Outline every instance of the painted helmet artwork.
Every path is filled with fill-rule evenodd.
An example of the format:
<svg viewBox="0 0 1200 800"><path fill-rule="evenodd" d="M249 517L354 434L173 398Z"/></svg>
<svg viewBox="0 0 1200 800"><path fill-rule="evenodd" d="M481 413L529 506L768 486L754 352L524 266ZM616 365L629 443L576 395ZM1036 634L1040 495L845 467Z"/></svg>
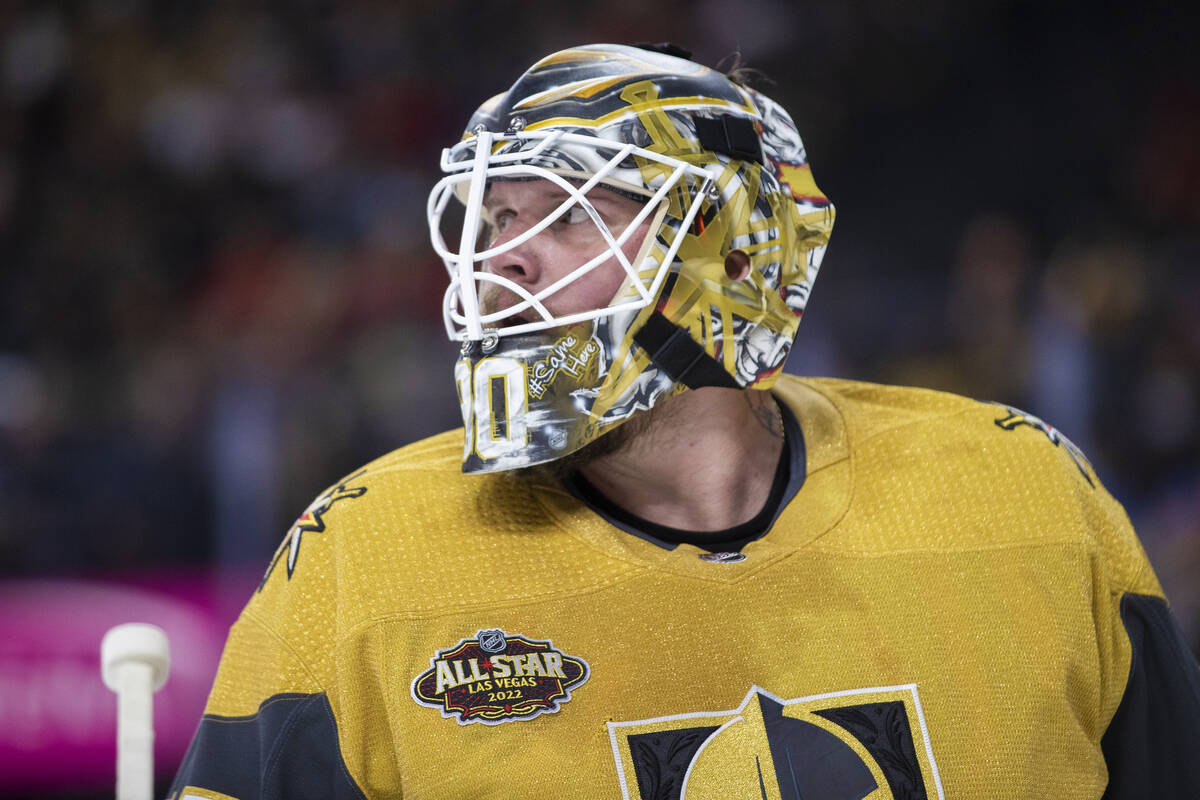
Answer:
<svg viewBox="0 0 1200 800"><path fill-rule="evenodd" d="M455 371L466 434L462 471L480 473L530 466L566 456L666 397L703 386L769 389L787 357L831 233L835 210L813 181L803 143L790 116L771 99L701 64L654 49L598 43L553 53L534 64L505 92L486 101L471 118L462 141L442 152L443 173L427 200L432 243L451 277L442 308L448 335L463 346ZM601 253L582 255L559 279L534 286L492 266L563 220L594 227ZM486 200L499 181L543 181L553 199L540 220L507 237ZM577 308L557 301L598 270L616 270L613 297L595 307ZM600 195L633 201L631 219L612 227ZM748 257L749 269L730 275L725 256L737 249Z"/></svg>

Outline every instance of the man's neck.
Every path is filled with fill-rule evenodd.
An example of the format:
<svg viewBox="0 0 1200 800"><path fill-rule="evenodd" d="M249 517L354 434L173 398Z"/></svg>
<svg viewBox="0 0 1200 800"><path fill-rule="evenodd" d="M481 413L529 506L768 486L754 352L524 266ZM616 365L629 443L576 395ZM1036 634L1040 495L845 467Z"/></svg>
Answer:
<svg viewBox="0 0 1200 800"><path fill-rule="evenodd" d="M707 387L678 394L655 407L649 424L617 451L596 458L581 468L584 477L612 502L636 516L658 524L695 531L717 531L751 520L766 503L783 445L783 425L777 405L768 392Z"/></svg>

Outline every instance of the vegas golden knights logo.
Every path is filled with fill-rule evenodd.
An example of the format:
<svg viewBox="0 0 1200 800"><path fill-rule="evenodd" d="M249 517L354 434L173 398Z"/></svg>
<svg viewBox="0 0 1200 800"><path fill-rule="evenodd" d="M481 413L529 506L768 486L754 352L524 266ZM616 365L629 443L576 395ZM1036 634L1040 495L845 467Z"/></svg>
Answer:
<svg viewBox="0 0 1200 800"><path fill-rule="evenodd" d="M703 711L629 722L610 722L608 726L624 800L812 800L931 800L943 794L915 685L836 692L788 701L753 686L739 708L727 711Z"/></svg>
<svg viewBox="0 0 1200 800"><path fill-rule="evenodd" d="M1051 443L1063 449L1070 457L1082 476L1092 488L1095 488L1095 483L1087 470L1092 467L1080 448L1072 442L1059 431L1039 418L1011 406L996 403L1007 411L1006 417L994 420L995 425L1009 432L1021 426L1026 426L1039 431L1047 437Z"/></svg>

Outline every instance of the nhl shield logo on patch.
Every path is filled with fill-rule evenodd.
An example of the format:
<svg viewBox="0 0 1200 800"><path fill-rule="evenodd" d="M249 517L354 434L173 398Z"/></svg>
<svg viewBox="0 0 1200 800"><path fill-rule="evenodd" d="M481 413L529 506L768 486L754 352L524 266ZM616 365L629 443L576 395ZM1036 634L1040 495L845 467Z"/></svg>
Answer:
<svg viewBox="0 0 1200 800"><path fill-rule="evenodd" d="M586 681L589 674L588 664L555 648L549 640L533 640L517 634L507 634L499 629L486 629L446 650L439 650L430 660L430 667L412 681L411 693L414 700L421 705L439 709L444 717L454 717L462 725L478 722L490 725L532 719L540 714L557 712L571 697L571 691Z"/></svg>

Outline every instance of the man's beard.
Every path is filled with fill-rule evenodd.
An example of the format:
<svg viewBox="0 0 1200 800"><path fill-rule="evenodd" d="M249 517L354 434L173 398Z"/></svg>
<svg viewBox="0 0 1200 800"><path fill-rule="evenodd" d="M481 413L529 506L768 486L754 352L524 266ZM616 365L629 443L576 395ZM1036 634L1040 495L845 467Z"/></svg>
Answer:
<svg viewBox="0 0 1200 800"><path fill-rule="evenodd" d="M670 406L671 397L662 397L657 404L646 411L636 412L627 420L611 429L580 449L555 460L519 470L533 478L546 478L560 483L597 460L612 455L651 446L654 436L652 432L660 420L672 413Z"/></svg>
<svg viewBox="0 0 1200 800"><path fill-rule="evenodd" d="M481 314L488 314L510 306L515 304L515 299L502 304L501 300L505 290L494 284L490 283L486 283L478 290L477 299L478 308Z"/></svg>

